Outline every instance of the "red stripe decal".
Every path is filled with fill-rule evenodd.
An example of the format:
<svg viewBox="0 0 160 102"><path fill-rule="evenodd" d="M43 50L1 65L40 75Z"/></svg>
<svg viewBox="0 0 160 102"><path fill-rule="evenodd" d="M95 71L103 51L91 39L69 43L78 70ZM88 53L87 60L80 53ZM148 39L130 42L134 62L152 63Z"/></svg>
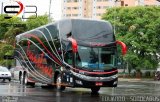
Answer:
<svg viewBox="0 0 160 102"><path fill-rule="evenodd" d="M35 38L45 49L47 52L48 54L49 52L49 54L55 61L56 62L62 66L62 64L56 57L51 54L51 53L46 47L40 39L36 36L32 34L26 34L28 35L24 35L26 36Z"/></svg>

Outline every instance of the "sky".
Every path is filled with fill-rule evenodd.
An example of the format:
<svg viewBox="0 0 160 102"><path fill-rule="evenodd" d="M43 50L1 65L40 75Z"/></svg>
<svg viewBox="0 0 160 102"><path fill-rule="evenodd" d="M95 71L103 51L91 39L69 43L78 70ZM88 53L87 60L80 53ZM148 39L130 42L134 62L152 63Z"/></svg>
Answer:
<svg viewBox="0 0 160 102"><path fill-rule="evenodd" d="M16 0L14 1L19 1L23 3L24 7L26 5L33 5L37 6L37 13L38 15L42 15L46 13L48 14L49 12L49 6L50 0ZM51 5L52 3L51 8L51 16L54 20L58 20L61 19L61 12L62 14L61 5L61 0L51 0ZM2 9L2 3L3 1L4 5L8 4L12 4L12 5L17 3L13 1L15 0L0 0L0 13L1 11L2 10L5 8Z"/></svg>

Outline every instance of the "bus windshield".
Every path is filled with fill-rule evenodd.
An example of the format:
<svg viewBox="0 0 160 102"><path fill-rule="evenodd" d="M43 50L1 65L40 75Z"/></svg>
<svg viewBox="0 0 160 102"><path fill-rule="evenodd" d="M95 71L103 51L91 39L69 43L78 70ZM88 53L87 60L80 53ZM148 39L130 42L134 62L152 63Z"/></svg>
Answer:
<svg viewBox="0 0 160 102"><path fill-rule="evenodd" d="M117 51L113 48L100 47L92 48L94 47L89 47L79 46L78 49L78 51L76 59L76 66L84 69L97 70L106 70L111 69L116 66L116 55L115 51Z"/></svg>

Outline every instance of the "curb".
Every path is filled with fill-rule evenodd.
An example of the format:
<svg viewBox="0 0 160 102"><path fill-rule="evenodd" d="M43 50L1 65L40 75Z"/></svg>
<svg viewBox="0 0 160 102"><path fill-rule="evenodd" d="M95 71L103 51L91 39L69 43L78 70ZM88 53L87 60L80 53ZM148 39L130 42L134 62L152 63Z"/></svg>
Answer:
<svg viewBox="0 0 160 102"><path fill-rule="evenodd" d="M119 81L154 81L154 79L147 79L135 78L131 79L133 78L118 78Z"/></svg>

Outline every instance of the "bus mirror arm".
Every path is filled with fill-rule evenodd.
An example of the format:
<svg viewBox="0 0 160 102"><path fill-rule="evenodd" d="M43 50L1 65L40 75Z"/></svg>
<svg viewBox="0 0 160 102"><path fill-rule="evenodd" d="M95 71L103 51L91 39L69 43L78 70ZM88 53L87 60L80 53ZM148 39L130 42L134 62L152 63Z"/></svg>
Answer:
<svg viewBox="0 0 160 102"><path fill-rule="evenodd" d="M126 44L121 41L116 41L116 44L120 45L122 50L122 55L124 56L127 52L127 48Z"/></svg>

